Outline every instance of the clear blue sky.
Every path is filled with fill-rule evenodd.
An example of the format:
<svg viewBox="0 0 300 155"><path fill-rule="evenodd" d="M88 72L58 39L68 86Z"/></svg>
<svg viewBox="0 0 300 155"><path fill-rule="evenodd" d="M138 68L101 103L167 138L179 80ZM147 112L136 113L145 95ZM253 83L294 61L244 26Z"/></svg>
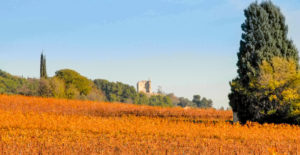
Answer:
<svg viewBox="0 0 300 155"><path fill-rule="evenodd" d="M247 0L0 0L0 68L15 75L27 77L39 77L39 62L40 54L43 48L47 57L48 74L52 76L59 69L69 68L77 71L91 79L100 78L112 81L120 81L135 86L137 81L151 78L155 91L159 85L166 92L173 92L178 96L191 98L195 93L213 99L215 107L228 106L229 81L236 76L236 64L241 32L240 25L244 22L243 10L253 1ZM299 49L300 45L300 0L273 0L275 4L280 6L287 19L290 35Z"/></svg>

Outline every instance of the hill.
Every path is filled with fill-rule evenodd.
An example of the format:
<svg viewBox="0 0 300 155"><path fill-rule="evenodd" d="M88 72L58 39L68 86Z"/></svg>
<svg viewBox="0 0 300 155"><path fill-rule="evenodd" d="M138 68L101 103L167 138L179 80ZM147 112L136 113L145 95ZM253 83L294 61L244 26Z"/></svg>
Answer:
<svg viewBox="0 0 300 155"><path fill-rule="evenodd" d="M138 93L133 86L119 82L111 82L107 80L101 79L97 79L93 81L73 70L67 69L63 69L56 72L54 77L40 78L41 79L31 78L26 78L15 76L1 70L0 71L0 94L10 94L32 96L49 97L56 98L75 99L97 101L121 102L126 103L141 104L146 105L157 106L170 107L174 106L169 96L161 94L154 95L150 96L150 97L142 93Z"/></svg>
<svg viewBox="0 0 300 155"><path fill-rule="evenodd" d="M200 97L200 95L194 95L193 102L186 98L176 96L172 93L168 94L161 92L150 96L141 92L137 92L133 86L120 82L113 82L103 79L99 79L91 80L77 72L73 70L69 69L63 69L57 71L53 77L44 76L39 79L35 78L26 78L15 76L1 70L0 71L0 94L10 94L30 96L34 96L58 98L73 99L97 101L118 102L135 104L144 105L159 106L164 107L172 107L176 106L187 107L210 108L212 107L212 100Z"/></svg>
<svg viewBox="0 0 300 155"><path fill-rule="evenodd" d="M0 93L15 94L19 93L18 92L18 89L22 87L22 86L26 81L25 79L20 77L14 76L8 73L1 70L0 71Z"/></svg>

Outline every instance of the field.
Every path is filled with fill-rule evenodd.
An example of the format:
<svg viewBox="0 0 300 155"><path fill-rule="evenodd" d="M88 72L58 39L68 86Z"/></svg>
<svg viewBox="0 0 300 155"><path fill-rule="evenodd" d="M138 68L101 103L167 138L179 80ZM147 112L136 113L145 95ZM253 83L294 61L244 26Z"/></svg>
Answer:
<svg viewBox="0 0 300 155"><path fill-rule="evenodd" d="M132 105L117 103L103 103L87 101L82 101L58 99L48 99L32 97L0 95L0 154L277 154L300 154L300 126L266 124L262 125L254 123L249 123L245 125L233 124L227 120L232 120L232 113L229 111L220 111L211 109L203 110L199 109L165 108Z"/></svg>

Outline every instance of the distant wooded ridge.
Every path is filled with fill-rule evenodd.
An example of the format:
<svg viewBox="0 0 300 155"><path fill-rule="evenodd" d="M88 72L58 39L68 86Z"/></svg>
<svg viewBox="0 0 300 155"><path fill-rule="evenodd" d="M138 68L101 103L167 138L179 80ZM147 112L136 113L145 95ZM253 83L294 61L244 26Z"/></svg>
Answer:
<svg viewBox="0 0 300 155"><path fill-rule="evenodd" d="M40 71L40 79L34 78L26 78L15 76L1 70L0 71L0 94L18 94L28 96L35 96L59 98L76 99L98 101L119 102L136 104L145 105L169 107L179 106L184 107L207 108L211 108L213 103L212 100L205 98L201 98L200 95L195 95L192 101L186 98L180 97L176 97L173 93L167 94L160 91L150 96L141 92L137 92L133 86L119 82L112 82L102 79L91 80L70 69L64 69L57 71L53 77L48 77L46 69L46 58L44 54L41 54Z"/></svg>

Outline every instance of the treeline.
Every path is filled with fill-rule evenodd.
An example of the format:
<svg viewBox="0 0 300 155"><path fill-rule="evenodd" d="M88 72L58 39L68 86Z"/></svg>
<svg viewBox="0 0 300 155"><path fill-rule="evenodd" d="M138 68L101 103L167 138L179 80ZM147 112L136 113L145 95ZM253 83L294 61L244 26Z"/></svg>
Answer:
<svg viewBox="0 0 300 155"><path fill-rule="evenodd" d="M74 71L70 70L63 70L57 71L55 76L50 78L45 78L43 77L39 79L33 78L24 78L12 75L1 70L0 71L0 94L17 94L29 96L36 96L49 97L60 98L77 99L81 99L100 100L98 101L104 100L104 96L101 91L100 91L94 87L92 81L91 81Z"/></svg>
<svg viewBox="0 0 300 155"><path fill-rule="evenodd" d="M107 101L112 102L135 103L133 104L148 105L155 106L172 107L173 105L171 99L167 96L162 94L156 95L147 95L143 93L138 93L134 87L120 82L110 82L106 80L100 79L95 79L94 82L95 86L105 94L105 97Z"/></svg>
<svg viewBox="0 0 300 155"><path fill-rule="evenodd" d="M207 108L212 107L212 101L203 97L201 100L199 95L195 95L193 100L191 101L188 99L180 97L181 98L177 97L173 94L163 94L149 95L142 93L138 93L134 87L120 82L111 82L107 80L101 79L91 80L81 75L75 71L69 69L65 69L57 71L53 77L48 77L46 71L42 68L46 68L44 64L45 60L41 60L41 79L31 78L25 78L14 76L10 74L0 70L0 94L18 94L28 96L37 96L59 98L75 99L99 101L118 102L137 104L141 105L145 105L169 107L179 106L184 107L192 107Z"/></svg>
<svg viewBox="0 0 300 155"><path fill-rule="evenodd" d="M32 78L24 78L11 75L10 74L0 70L0 94L18 94L28 96L35 96L59 98L75 99L99 101L118 102L145 105L169 107L177 106L186 107L186 106L193 107L207 108L212 107L212 101L205 98L201 99L200 95L195 95L193 101L183 98L179 98L172 94L167 95L163 93L152 95L142 93L138 93L134 87L120 82L110 82L107 80L101 79L91 80L81 75L74 70L66 69L61 70L57 71L53 77L48 77L46 67L46 57L41 53L40 66L40 79Z"/></svg>
<svg viewBox="0 0 300 155"><path fill-rule="evenodd" d="M189 98L179 97L176 96L172 93L171 93L166 96L170 97L174 106L186 107L203 108L212 108L213 106L213 101L210 99L205 98L204 96L202 99L200 95L194 95L192 100L187 99Z"/></svg>
<svg viewBox="0 0 300 155"><path fill-rule="evenodd" d="M137 93L134 87L124 84L120 82L116 82L116 83L105 80L98 79L93 81L81 75L75 71L68 69L64 69L56 72L54 77L48 78L43 77L39 79L31 78L23 78L11 75L10 74L0 70L0 94L17 94L29 96L37 96L59 98L76 99L87 100L100 101L119 102L139 104L170 107L173 106L171 101L169 97L164 95L158 95L148 96L142 93Z"/></svg>

